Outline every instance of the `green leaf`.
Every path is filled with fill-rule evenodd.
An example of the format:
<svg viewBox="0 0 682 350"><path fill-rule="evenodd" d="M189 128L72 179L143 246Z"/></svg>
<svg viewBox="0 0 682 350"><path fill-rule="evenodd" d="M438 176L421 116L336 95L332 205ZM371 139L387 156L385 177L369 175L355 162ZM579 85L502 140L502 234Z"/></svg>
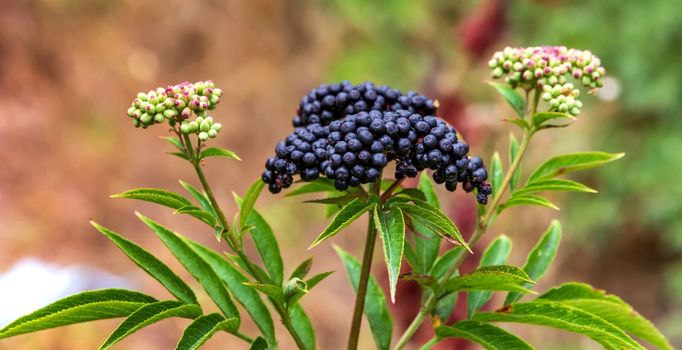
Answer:
<svg viewBox="0 0 682 350"><path fill-rule="evenodd" d="M425 201L435 208L440 209L440 205L433 181L427 173L428 172L421 172L419 180L418 189L421 190L426 198Z"/></svg>
<svg viewBox="0 0 682 350"><path fill-rule="evenodd" d="M268 341L273 344L275 343L275 337L274 324L270 312L257 293L249 287L243 284L249 280L238 269L233 266L222 256L216 252L198 243L187 240L191 247L202 259L208 263L221 280L225 283L232 294L235 298L246 310Z"/></svg>
<svg viewBox="0 0 682 350"><path fill-rule="evenodd" d="M456 247L447 251L437 259L435 263L429 272L430 275L439 280L443 277L449 268L454 264L461 252L465 248L461 247Z"/></svg>
<svg viewBox="0 0 682 350"><path fill-rule="evenodd" d="M538 300L531 302L513 304L495 312L487 313L477 313L472 320L487 322L508 322L532 324L552 327L584 335L589 337L608 349L633 349L644 350L644 348L633 340L624 332L615 326L599 317L574 307L557 302L542 300Z"/></svg>
<svg viewBox="0 0 682 350"><path fill-rule="evenodd" d="M510 135L509 160L510 166L518 156L519 147L519 143L512 132ZM514 191L517 186L518 182L520 178L521 168L521 164L519 164L512 175L509 186L512 192ZM495 191L495 187L493 187L493 191Z"/></svg>
<svg viewBox="0 0 682 350"><path fill-rule="evenodd" d="M290 277L290 279L297 278L303 279L309 272L312 266L313 261L313 257L310 257L300 264L292 273Z"/></svg>
<svg viewBox="0 0 682 350"><path fill-rule="evenodd" d="M503 329L490 324L476 321L465 320L456 323L452 326L441 326L436 329L436 333L439 339L451 338L458 338L467 340L478 344L489 350L533 350L534 348L526 342Z"/></svg>
<svg viewBox="0 0 682 350"><path fill-rule="evenodd" d="M117 198L127 198L141 200L155 203L169 207L177 210L178 209L183 207L193 205L190 201L178 194L160 189L150 188L140 188L113 195L110 197Z"/></svg>
<svg viewBox="0 0 682 350"><path fill-rule="evenodd" d="M293 196L310 193L326 192L330 192L338 194L341 194L341 192L337 191L334 185L334 181L326 178L319 178L312 182L305 183L305 184L287 193L286 196Z"/></svg>
<svg viewBox="0 0 682 350"><path fill-rule="evenodd" d="M515 90L508 85L499 83L492 82L488 82L488 84L495 88L498 92L511 107L520 118L524 118L524 98Z"/></svg>
<svg viewBox="0 0 682 350"><path fill-rule="evenodd" d="M405 236L405 225L402 212L398 207L391 208L389 212L385 213L376 209L375 207L373 216L376 229L378 231L383 243L384 257L388 271L391 301L395 304L395 294L403 255Z"/></svg>
<svg viewBox="0 0 682 350"><path fill-rule="evenodd" d="M217 224L215 216L210 213L192 205L189 206L181 207L174 212L174 214L186 214L198 219L203 222L212 227L216 227Z"/></svg>
<svg viewBox="0 0 682 350"><path fill-rule="evenodd" d="M347 204L354 199L359 197L354 194L349 194L347 195L339 196L310 200L303 201L303 203L326 204L332 204L336 206L342 206Z"/></svg>
<svg viewBox="0 0 682 350"><path fill-rule="evenodd" d="M172 155L179 158L186 160L190 160L190 159L185 153L181 152L167 152L167 154Z"/></svg>
<svg viewBox="0 0 682 350"><path fill-rule="evenodd" d="M502 182L504 174L503 172L503 168L500 156L498 152L494 152L493 156L491 161L490 176L491 185L493 189L498 189Z"/></svg>
<svg viewBox="0 0 682 350"><path fill-rule="evenodd" d="M324 272L316 275L305 281L306 289L305 291L300 291L295 295L289 298L288 303L290 305L296 302L304 295L310 291L314 287L336 271L327 271L329 272Z"/></svg>
<svg viewBox="0 0 682 350"><path fill-rule="evenodd" d="M388 310L385 297L381 289L374 278L370 276L365 301L364 311L371 329L378 349L389 349L392 336L393 326L393 321ZM351 255L335 245L335 249L343 262L351 284L355 291L357 287L361 269L361 264Z"/></svg>
<svg viewBox="0 0 682 350"><path fill-rule="evenodd" d="M88 291L66 297L57 301L30 314L17 319L0 330L0 339L6 338L22 334L78 323L104 319L128 316L136 310L147 304L158 301L150 296L137 292L119 289L104 289L102 290Z"/></svg>
<svg viewBox="0 0 682 350"><path fill-rule="evenodd" d="M504 264L511 251L512 243L510 239L505 235L501 235L493 241L484 252L478 267L492 266ZM469 319L482 307L489 301L492 296L492 292L488 291L475 291L469 293L467 298L468 310Z"/></svg>
<svg viewBox="0 0 682 350"><path fill-rule="evenodd" d="M250 214L254 207L255 203L263 189L265 184L261 179L257 179L252 185L247 192L242 201L240 207L239 218L240 228L244 229L246 227L248 218Z"/></svg>
<svg viewBox="0 0 682 350"><path fill-rule="evenodd" d="M530 130L531 128L530 124L524 119L517 117L514 117L510 118L506 118L502 120L513 124L514 124L523 129Z"/></svg>
<svg viewBox="0 0 682 350"><path fill-rule="evenodd" d="M546 122L551 120L560 119L569 119L573 121L577 119L570 115L565 113L553 112L541 112L533 115L531 119L534 126L538 127L542 125Z"/></svg>
<svg viewBox="0 0 682 350"><path fill-rule="evenodd" d="M333 218L331 223L327 227L313 242L308 249L310 249L316 246L323 241L335 235L341 230L357 219L366 212L372 209L376 205L377 201L376 197L372 197L367 199L356 198L341 209L339 213Z"/></svg>
<svg viewBox="0 0 682 350"><path fill-rule="evenodd" d="M290 309L290 317L293 329L302 341L305 347L305 350L312 350L316 349L316 344L315 335L310 319L300 305L298 303L293 305Z"/></svg>
<svg viewBox="0 0 682 350"><path fill-rule="evenodd" d="M235 318L226 319L218 313L213 313L199 317L195 320L184 330L183 334L176 347L176 350L194 350L198 349L219 330L223 330L232 333L239 327L239 320Z"/></svg>
<svg viewBox="0 0 682 350"><path fill-rule="evenodd" d="M395 205L410 217L412 221L423 225L449 240L460 244L470 251L471 251L456 225L439 209L433 207L425 202L414 200L415 204L413 205L406 203L396 203Z"/></svg>
<svg viewBox="0 0 682 350"><path fill-rule="evenodd" d="M405 254L415 273L426 274L433 265L437 258L441 243L441 239L440 236L427 227L417 222L411 222L414 232L413 238L414 242L414 249L408 248L410 244L406 244Z"/></svg>
<svg viewBox="0 0 682 350"><path fill-rule="evenodd" d="M523 293L534 293L523 286L524 283L534 283L523 270L512 266L504 265L498 265L496 266L487 266L478 269L469 274L452 278L444 284L444 290L448 293L463 291L513 291Z"/></svg>
<svg viewBox="0 0 682 350"><path fill-rule="evenodd" d="M100 350L108 349L116 343L137 331L149 325L167 318L178 317L194 319L202 314L201 308L197 305L191 304L187 304L177 301L159 301L159 302L148 304L141 307L124 320L100 347Z"/></svg>
<svg viewBox="0 0 682 350"><path fill-rule="evenodd" d="M529 184L515 192L515 194L527 194L545 191L570 191L579 192L596 193L597 191L580 183L574 181L562 179L549 179L545 180L540 180Z"/></svg>
<svg viewBox="0 0 682 350"><path fill-rule="evenodd" d="M283 263L277 240L270 226L260 213L254 209L250 213L246 223L252 228L249 231L258 252L268 272L269 277L273 284L282 285L284 272ZM235 196L236 202L240 205L241 201L239 197Z"/></svg>
<svg viewBox="0 0 682 350"><path fill-rule="evenodd" d="M545 273L548 269L557 253L562 234L561 223L557 220L553 220L529 254L523 269L533 281L538 281ZM505 301L505 306L517 301L522 295L510 292ZM524 287L531 287L527 283Z"/></svg>
<svg viewBox="0 0 682 350"><path fill-rule="evenodd" d="M226 149L213 147L211 148L207 148L201 151L199 159L203 159L209 157L217 156L230 158L232 159L241 161L241 159L232 151Z"/></svg>
<svg viewBox="0 0 682 350"><path fill-rule="evenodd" d="M524 194L516 195L513 196L501 205L499 211L515 206L530 205L534 205L541 206L557 210L559 210L559 208L551 202L545 198L537 195L528 194Z"/></svg>
<svg viewBox="0 0 682 350"><path fill-rule="evenodd" d="M602 152L581 152L557 156L550 159L537 168L531 175L528 180L529 184L533 182L558 176L563 174L595 167L614 161L623 157L625 153L619 153L613 154Z"/></svg>
<svg viewBox="0 0 682 350"><path fill-rule="evenodd" d="M186 239L180 235L171 231L150 219L138 213L136 213L141 220L155 232L176 258L195 279L200 283L207 293L225 315L229 318L238 318L239 314L227 291L219 278L207 263L186 243Z"/></svg>
<svg viewBox="0 0 682 350"><path fill-rule="evenodd" d="M426 201L427 199L424 192L416 188L406 188L394 194L397 195L402 195L415 199L423 201Z"/></svg>
<svg viewBox="0 0 682 350"><path fill-rule="evenodd" d="M176 137L161 137L169 143L178 149L179 151L184 153L185 149L185 148L181 141Z"/></svg>
<svg viewBox="0 0 682 350"><path fill-rule="evenodd" d="M93 221L89 221L94 227L108 238L115 244L138 266L159 282L173 295L179 300L189 304L198 304L197 300L193 292L189 286L166 265L147 251L133 242L126 239L114 232L100 225Z"/></svg>
<svg viewBox="0 0 682 350"><path fill-rule="evenodd" d="M253 289L261 292L270 297L279 303L284 303L285 300L283 292L281 288L277 286L271 284L267 284L254 282L244 282L243 285Z"/></svg>
<svg viewBox="0 0 682 350"><path fill-rule="evenodd" d="M432 313L434 320L434 325L447 323L453 311L458 299L458 293L450 293L440 298L437 302Z"/></svg>
<svg viewBox="0 0 682 350"><path fill-rule="evenodd" d="M249 350L268 350L268 345L264 338L260 337L257 337L251 344Z"/></svg>
<svg viewBox="0 0 682 350"><path fill-rule="evenodd" d="M196 188L190 184L180 180L179 182L183 188L185 188L200 205L205 211L211 213L214 217L218 217L208 197L205 193L200 191Z"/></svg>
<svg viewBox="0 0 682 350"><path fill-rule="evenodd" d="M629 305L614 295L608 295L603 291L595 289L587 284L577 283L568 283L552 289L539 297L538 299L556 301L593 314L618 327L624 331L647 341L661 349L668 350L673 350L672 346L661 332L649 321L638 313Z"/></svg>

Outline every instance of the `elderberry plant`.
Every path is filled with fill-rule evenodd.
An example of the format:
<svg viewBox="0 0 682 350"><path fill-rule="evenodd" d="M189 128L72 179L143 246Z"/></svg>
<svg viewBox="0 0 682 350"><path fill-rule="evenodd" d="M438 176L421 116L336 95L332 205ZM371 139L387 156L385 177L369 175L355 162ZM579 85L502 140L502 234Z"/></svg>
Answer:
<svg viewBox="0 0 682 350"><path fill-rule="evenodd" d="M481 253L473 248L495 220L510 207L532 205L558 209L540 193L548 191L597 192L583 184L559 176L609 163L624 155L585 151L552 157L527 175L522 174L522 160L534 135L543 130L568 127L580 113L579 90L568 80L572 78L593 91L601 86L605 72L598 58L587 51L555 47L508 48L494 54L489 63L493 79L505 78L504 83L490 83L510 105L516 114L507 120L520 128L521 142L511 133L506 172L499 152L494 153L487 169L480 158L472 155L461 134L437 116L438 103L422 95L367 83L355 85L348 82L321 85L303 97L293 122L294 131L275 147L275 155L267 160L262 175L241 198L234 195L239 210L230 224L214 195L202 169L207 158L218 156L240 159L231 151L206 145L222 128L208 113L216 108L223 93L210 82L185 83L138 94L127 113L137 128L166 123L174 136L165 139L178 150L170 154L188 161L195 170L202 189L180 180L189 197L162 189L148 188L135 189L113 196L153 202L192 217L207 225L230 251L223 255L138 213L139 217L159 238L189 272L220 311L206 314L193 291L176 273L144 248L93 221L93 226L174 296L174 300L160 300L139 292L116 289L89 291L67 297L21 318L0 329L0 339L64 325L107 318L125 318L99 348L107 349L143 327L172 316L193 319L180 337L176 349L197 349L216 332L225 331L244 341L251 350L278 348L273 311L300 350L317 348L313 326L298 301L332 272L307 277L313 260L305 260L286 277L275 233L253 206L265 186L274 194L297 184L287 195L317 194L318 198L306 202L324 205L333 219L310 248L336 235L367 212L369 218L362 262L336 246L356 296L347 349L357 349L362 316L367 318L377 349L403 349L428 317L434 328L434 337L424 344L412 344L426 350L448 337L462 338L490 349L534 349L526 341L495 324L501 321L552 327L582 334L609 349L645 349L636 339L666 350L673 348L656 327L619 298L582 283L569 282L539 294L532 287L548 269L558 249L562 232L560 223L554 219L529 254L523 267L504 265L512 247L509 237L500 234ZM394 337L392 320L383 291L370 273L376 239L379 235L389 276L390 302L415 302L396 295L397 282L419 284L422 295L419 313L400 337ZM478 205L476 228L468 242L440 207L435 184L454 192L459 183L464 192L474 192ZM464 319L450 321L457 298L466 296L468 312ZM459 269L466 258L480 256L478 269L461 275ZM503 303L490 312L482 310L495 293L507 293ZM245 334L240 326L242 317L249 317L258 328L258 334ZM245 249L245 240L251 240L260 259L252 259ZM418 177L417 187L406 186L404 179ZM401 274L403 260L411 272Z"/></svg>

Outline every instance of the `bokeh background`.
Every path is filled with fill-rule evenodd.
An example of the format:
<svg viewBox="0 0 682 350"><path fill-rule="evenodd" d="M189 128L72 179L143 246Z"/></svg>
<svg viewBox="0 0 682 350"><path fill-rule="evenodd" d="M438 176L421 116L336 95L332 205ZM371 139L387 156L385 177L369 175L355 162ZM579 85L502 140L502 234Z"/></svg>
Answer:
<svg viewBox="0 0 682 350"><path fill-rule="evenodd" d="M136 92L176 82L211 79L226 92L214 117L226 126L215 144L235 150L245 161L209 160L205 170L230 218L235 213L231 191L242 194L259 173L276 142L287 134L300 96L321 82L371 80L406 90L415 89L440 100L442 116L463 132L475 152L488 159L496 148L506 154L507 134L514 128L499 121L510 111L484 82L489 77L486 62L493 51L508 46L558 44L591 50L601 58L610 78L598 98L585 98L587 105L579 121L569 128L546 132L534 141L527 163L534 165L559 152L595 149L628 154L623 160L576 177L601 192L596 195L572 194L551 197L563 207L559 213L524 207L508 211L494 226L487 239L504 232L515 240L511 263L522 264L529 249L553 217L561 217L565 235L556 263L538 288L576 279L620 295L657 324L678 347L682 347L682 157L682 64L682 3L669 0L608 0L596 1L538 0L425 1L395 0L267 1L263 0L204 1L0 0L0 324L5 323L66 293L104 286L127 286L165 297L164 292L88 224L90 217L142 244L174 267L180 268L161 244L132 214L136 209L220 250L211 233L156 206L108 197L133 187L161 187L180 192L177 178L197 184L191 168L175 158L164 156L170 147L156 137L164 135L164 129L135 130L125 112ZM302 301L318 330L318 342L322 349L343 349L351 317L353 295L330 243L308 252L303 249L325 225L324 213L292 199L264 194L257 205L276 229L289 271L309 255L315 255L314 271L339 270ZM119 321L115 320L73 326L0 341L0 349L91 349L98 346ZM123 349L171 349L187 321L169 319L129 337L118 346ZM541 349L597 349L595 343L564 332L526 326L513 328ZM398 335L415 314L419 299L414 287L402 281L394 314ZM469 234L474 213L473 198L443 193L452 217ZM359 255L363 241L360 224L335 238L333 242ZM226 335L217 335L205 348L244 348ZM365 327L361 349L374 347ZM441 348L474 349L472 345L449 343ZM378 262L373 271L384 282L385 271ZM294 348L282 331L282 349ZM428 339L428 329L417 336ZM461 317L461 306L453 317Z"/></svg>

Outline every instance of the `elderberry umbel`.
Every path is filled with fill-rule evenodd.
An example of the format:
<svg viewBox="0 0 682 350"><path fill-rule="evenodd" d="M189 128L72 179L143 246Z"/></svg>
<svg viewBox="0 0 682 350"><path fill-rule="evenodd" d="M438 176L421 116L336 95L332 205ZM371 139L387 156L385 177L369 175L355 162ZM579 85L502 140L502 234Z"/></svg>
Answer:
<svg viewBox="0 0 682 350"><path fill-rule="evenodd" d="M411 104L405 109L382 102L383 106L346 114L340 112L329 114L323 123L302 118L303 114L307 119L310 114L300 112L294 123L299 126L283 141L277 144L274 156L267 160L262 178L272 193L277 193L291 185L296 174L304 181L311 181L323 176L333 180L336 188L340 191L379 180L386 166L391 162L395 162L394 178L414 177L425 169L432 169L434 181L445 186L450 191L454 191L459 183L467 193L477 189L477 201L485 205L492 189L486 182L487 172L480 158L468 156L469 146L458 138L456 130L441 119L428 112L435 112L433 101L423 98L429 103L416 106ZM354 87L348 83L322 85L322 92L344 91L344 86ZM364 91L395 91L386 87L374 89L372 83L363 83ZM395 96L422 96L415 93L403 95L398 91Z"/></svg>

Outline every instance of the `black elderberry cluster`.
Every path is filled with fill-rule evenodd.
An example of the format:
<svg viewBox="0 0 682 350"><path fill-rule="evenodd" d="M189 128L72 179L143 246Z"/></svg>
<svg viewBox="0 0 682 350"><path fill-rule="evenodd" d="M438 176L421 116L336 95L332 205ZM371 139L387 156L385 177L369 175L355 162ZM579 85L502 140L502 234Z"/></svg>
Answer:
<svg viewBox="0 0 682 350"><path fill-rule="evenodd" d="M457 137L456 130L434 115L435 109L433 102L415 93L402 94L397 90L386 87L374 88L374 84L366 83L356 86L345 83L324 85L313 90L302 101L298 116L294 119L295 131L275 147L276 155L268 159L262 178L273 194L291 186L297 173L303 181L313 181L321 175L334 180L335 187L340 191L379 180L383 170L391 161L396 161L395 178L414 177L425 169L432 169L434 181L445 186L450 191L455 191L458 182L467 193L478 189L477 201L485 205L492 189L486 182L487 172L480 158L468 156L469 146ZM349 95L354 91L362 94L353 101L336 102L343 92ZM375 104L368 108L362 103L356 112L357 102L366 103L369 99L382 105ZM330 101L318 104L319 108L305 107L325 99ZM367 92L378 92L368 97ZM330 100L327 96L334 97L334 103ZM390 99L385 96L398 96Z"/></svg>
<svg viewBox="0 0 682 350"><path fill-rule="evenodd" d="M313 124L329 125L332 121L340 119L346 116L365 111L391 111L404 110L425 115L432 115L436 113L437 105L434 101L413 91L409 91L404 96L399 90L384 86L376 86L371 82L367 82L356 85L346 81L340 83L324 84L312 90L301 99L297 114L293 120L294 127L301 127Z"/></svg>

